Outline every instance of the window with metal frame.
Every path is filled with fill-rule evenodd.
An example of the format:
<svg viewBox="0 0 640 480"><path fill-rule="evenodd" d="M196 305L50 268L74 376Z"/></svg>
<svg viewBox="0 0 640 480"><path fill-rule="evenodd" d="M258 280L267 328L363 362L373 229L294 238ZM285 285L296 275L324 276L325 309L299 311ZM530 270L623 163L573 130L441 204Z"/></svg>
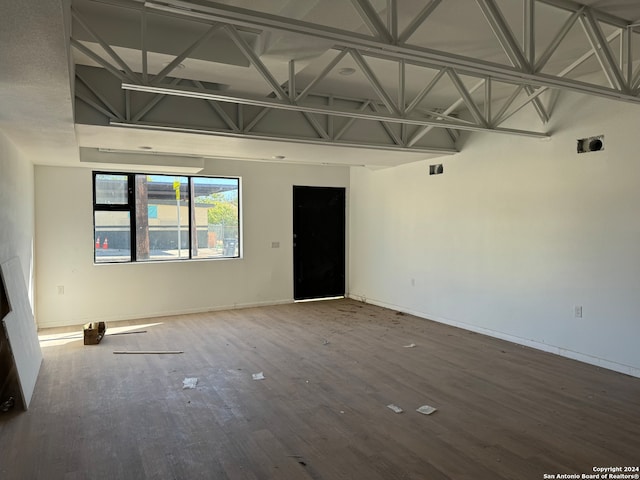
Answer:
<svg viewBox="0 0 640 480"><path fill-rule="evenodd" d="M206 177L107 172L93 172L94 250L94 263L114 263L223 258L238 258L240 254L240 177Z"/></svg>

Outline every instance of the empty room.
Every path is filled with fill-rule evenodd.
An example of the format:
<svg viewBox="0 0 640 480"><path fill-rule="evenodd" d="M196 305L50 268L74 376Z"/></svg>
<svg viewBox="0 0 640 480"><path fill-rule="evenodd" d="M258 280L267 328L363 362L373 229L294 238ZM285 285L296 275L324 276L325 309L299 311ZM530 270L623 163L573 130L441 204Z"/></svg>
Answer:
<svg viewBox="0 0 640 480"><path fill-rule="evenodd" d="M640 155L640 3L632 0L101 0L0 0L0 479L433 480L640 479Z"/></svg>

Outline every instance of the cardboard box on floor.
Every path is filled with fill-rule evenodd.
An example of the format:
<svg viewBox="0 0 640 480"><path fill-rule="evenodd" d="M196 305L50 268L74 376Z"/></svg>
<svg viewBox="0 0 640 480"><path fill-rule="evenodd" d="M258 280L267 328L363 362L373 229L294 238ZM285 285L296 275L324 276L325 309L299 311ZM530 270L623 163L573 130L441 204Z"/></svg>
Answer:
<svg viewBox="0 0 640 480"><path fill-rule="evenodd" d="M103 337L106 331L106 326L105 322L92 322L84 325L84 345L90 345L99 344Z"/></svg>

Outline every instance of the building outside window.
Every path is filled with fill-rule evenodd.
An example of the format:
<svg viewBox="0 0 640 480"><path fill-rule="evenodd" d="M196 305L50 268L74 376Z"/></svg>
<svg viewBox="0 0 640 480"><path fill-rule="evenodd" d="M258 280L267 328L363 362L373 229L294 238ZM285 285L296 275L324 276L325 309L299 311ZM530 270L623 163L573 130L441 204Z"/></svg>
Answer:
<svg viewBox="0 0 640 480"><path fill-rule="evenodd" d="M240 257L240 179L231 177L204 177L94 172L94 258L96 263L231 258Z"/></svg>

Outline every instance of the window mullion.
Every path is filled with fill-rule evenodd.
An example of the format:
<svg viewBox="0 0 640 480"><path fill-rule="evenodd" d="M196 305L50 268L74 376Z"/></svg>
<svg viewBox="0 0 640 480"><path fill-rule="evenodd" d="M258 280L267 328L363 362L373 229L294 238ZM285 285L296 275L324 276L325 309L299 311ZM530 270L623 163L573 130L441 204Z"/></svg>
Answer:
<svg viewBox="0 0 640 480"><path fill-rule="evenodd" d="M193 231L193 224L195 215L193 201L194 190L193 185L193 180L191 176L187 176L188 184L188 229L189 259L192 259L193 251L193 237L192 239Z"/></svg>
<svg viewBox="0 0 640 480"><path fill-rule="evenodd" d="M136 217L135 178L135 174L128 174L128 204L130 224L130 238L131 258L131 262L137 262L137 241L136 237L137 233Z"/></svg>

